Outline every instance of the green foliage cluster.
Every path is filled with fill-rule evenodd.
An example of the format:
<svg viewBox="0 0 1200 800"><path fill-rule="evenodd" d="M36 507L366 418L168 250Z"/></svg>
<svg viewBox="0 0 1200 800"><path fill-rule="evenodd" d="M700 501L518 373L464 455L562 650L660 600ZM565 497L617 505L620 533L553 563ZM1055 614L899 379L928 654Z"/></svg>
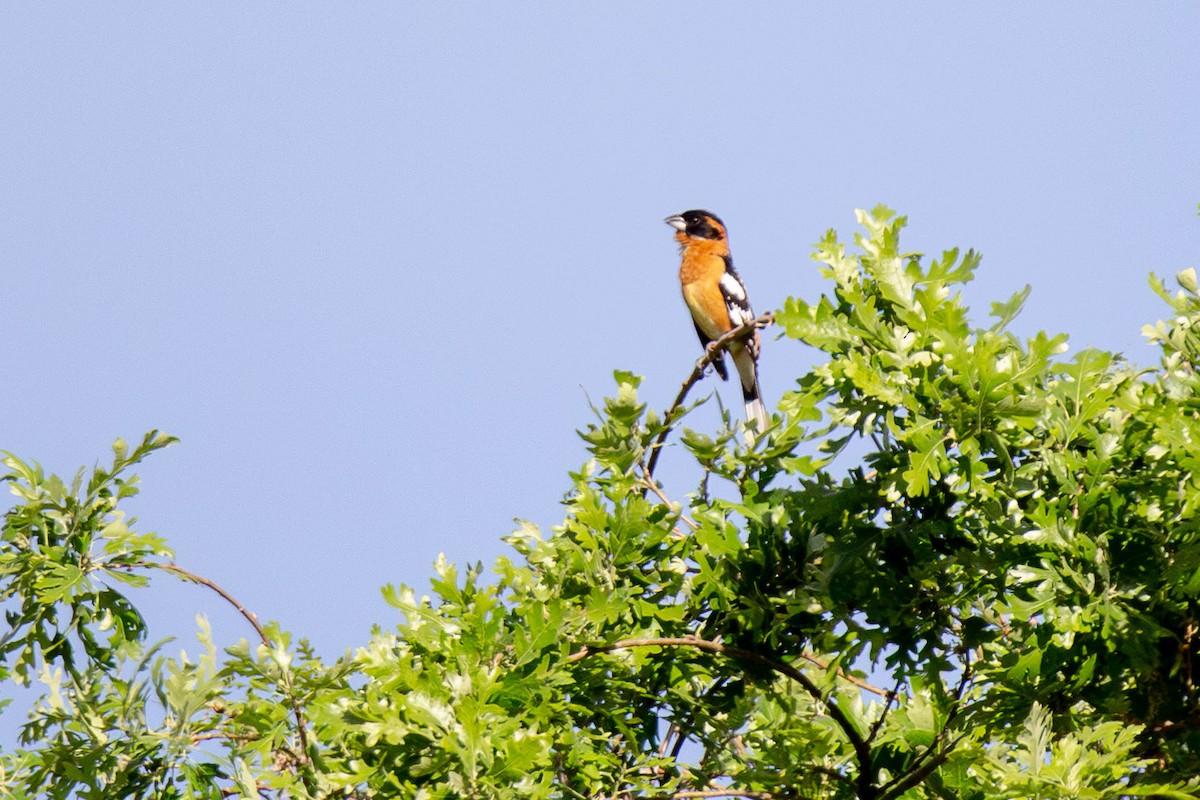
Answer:
<svg viewBox="0 0 1200 800"><path fill-rule="evenodd" d="M46 686L16 749L0 755L0 793L16 798L416 797L421 798L1043 798L1196 797L1200 787L1200 536L1196 514L1200 501L1200 292L1194 271L1180 272L1178 293L1151 279L1173 316L1145 330L1163 357L1150 371L1095 349L1067 357L1065 336L1018 337L1008 330L1029 289L993 306L988 327L975 327L958 292L980 263L976 253L950 250L933 259L899 249L905 219L881 207L865 214L852 248L829 231L814 253L829 290L813 303L791 298L774 315L783 336L821 355L784 396L770 430L684 431L664 457L693 465L697 485L682 495L650 473L664 439L697 404L656 413L639 400L639 377L617 372L617 390L582 434L591 457L571 479L564 521L548 536L527 525L506 539L514 551L490 572L439 562L428 596L403 586L384 590L400 619L345 659L326 665L302 642L246 613L257 637L219 653L202 621L200 653L172 659L153 646L128 592L158 570L226 592L175 564L163 539L131 530L117 504L137 490L127 468L173 440L153 432L133 451L118 441L113 465L68 484L11 455L4 461L17 502L4 519L0 588L9 628L0 641L0 679ZM788 361L778 345L768 351L773 371Z"/></svg>

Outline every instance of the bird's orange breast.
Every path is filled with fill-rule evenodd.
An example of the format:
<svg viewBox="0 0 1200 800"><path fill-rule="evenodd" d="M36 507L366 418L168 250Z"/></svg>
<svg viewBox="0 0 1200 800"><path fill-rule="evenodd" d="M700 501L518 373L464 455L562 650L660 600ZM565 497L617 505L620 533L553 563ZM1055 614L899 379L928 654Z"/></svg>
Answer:
<svg viewBox="0 0 1200 800"><path fill-rule="evenodd" d="M725 243L715 240L690 240L684 248L679 274L683 297L697 325L709 339L715 339L730 329L731 325L729 314L720 287L720 280L725 271Z"/></svg>
<svg viewBox="0 0 1200 800"><path fill-rule="evenodd" d="M725 269L724 257L728 252L724 243L718 240L691 239L681 234L678 238L682 239L684 244L679 275L682 284L704 281L718 282Z"/></svg>

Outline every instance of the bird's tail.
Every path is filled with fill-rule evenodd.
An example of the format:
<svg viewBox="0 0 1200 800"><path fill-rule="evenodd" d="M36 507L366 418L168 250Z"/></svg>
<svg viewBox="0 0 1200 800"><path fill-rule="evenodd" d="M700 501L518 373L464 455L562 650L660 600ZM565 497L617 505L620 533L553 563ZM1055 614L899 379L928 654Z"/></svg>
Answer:
<svg viewBox="0 0 1200 800"><path fill-rule="evenodd" d="M757 432L761 433L766 430L769 423L769 418L765 406L759 397L745 398L745 404L746 418L748 422L752 420L757 422Z"/></svg>
<svg viewBox="0 0 1200 800"><path fill-rule="evenodd" d="M756 361L752 352L744 348L733 353L733 358L738 370L745 405L746 419L748 423L752 421L757 422L757 432L761 434L767 429L770 419L765 406L762 401Z"/></svg>

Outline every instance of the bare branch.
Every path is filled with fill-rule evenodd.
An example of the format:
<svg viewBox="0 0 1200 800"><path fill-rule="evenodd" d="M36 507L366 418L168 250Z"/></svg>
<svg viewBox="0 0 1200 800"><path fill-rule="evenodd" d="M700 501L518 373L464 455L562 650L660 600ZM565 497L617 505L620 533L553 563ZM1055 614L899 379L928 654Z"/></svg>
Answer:
<svg viewBox="0 0 1200 800"><path fill-rule="evenodd" d="M253 612L249 611L244 605L218 584L211 580L172 563L141 561L136 565L150 569L158 569L172 573L187 581L207 587L235 608L243 618L247 620L256 632L262 644L269 649L273 647L273 643ZM306 720L299 701L293 693L290 670L282 667L280 684L290 703L296 724L297 739L300 746L300 758L291 757L293 761L298 761L305 765L309 764L309 745ZM301 774L307 785L310 779Z"/></svg>
<svg viewBox="0 0 1200 800"><path fill-rule="evenodd" d="M659 498L661 502L669 508L672 508L672 503L662 491L657 482L652 478L644 465L639 460L639 464L642 468L644 475L643 482L646 487ZM699 525L682 511L682 504L680 504L679 518L694 531L698 529Z"/></svg>
<svg viewBox="0 0 1200 800"><path fill-rule="evenodd" d="M159 569L173 573L187 581L205 586L215 592L236 609L252 626L263 644L270 647L272 643L254 613L250 611L239 601L219 585L211 580L171 563L161 563L142 561L137 564L143 567Z"/></svg>
<svg viewBox="0 0 1200 800"><path fill-rule="evenodd" d="M808 769L842 783L853 786L854 782L850 777L834 769L820 765L810 765Z"/></svg>
<svg viewBox="0 0 1200 800"><path fill-rule="evenodd" d="M888 698L894 697L895 693L875 686L846 672L840 668L836 671L840 677L858 688L868 691L881 697ZM830 668L810 652L806 651L799 655L806 660L824 670L828 670Z"/></svg>
<svg viewBox="0 0 1200 800"><path fill-rule="evenodd" d="M741 790L731 787L715 787L710 789L692 790L682 790L668 794L652 796L646 800L669 800L695 798L746 798L750 800L805 800L804 796L790 792L772 792L748 790Z"/></svg>
<svg viewBox="0 0 1200 800"><path fill-rule="evenodd" d="M682 747L682 743L686 737L683 735L681 727L676 723L672 722L663 738L659 748L659 756L666 756L669 750L672 758L676 757L678 753L678 749ZM673 738L678 736L677 741Z"/></svg>
<svg viewBox="0 0 1200 800"><path fill-rule="evenodd" d="M747 791L728 788L730 789L698 790L686 790L673 793L668 797L675 798L708 798L731 797L749 798L753 800L772 800L778 796L770 792L752 791Z"/></svg>
<svg viewBox="0 0 1200 800"><path fill-rule="evenodd" d="M199 744L201 742L214 740L231 741L242 743L258 741L261 737L259 734L242 734L219 732L213 732L194 734L190 736L190 740L193 745Z"/></svg>
<svg viewBox="0 0 1200 800"><path fill-rule="evenodd" d="M871 730L867 738L867 742L873 742L886 720L892 705L897 698L903 682L901 680L897 680L895 689L888 693L885 704L880 712L880 716L873 725Z"/></svg>
<svg viewBox="0 0 1200 800"><path fill-rule="evenodd" d="M678 394L663 416L664 427L651 446L646 472L647 479L651 479L661 450L673 425L671 418L683 403L691 389L703 376L709 365L714 363L734 342L751 337L756 330L774 323L774 316L770 311L761 316L732 329L713 341L706 347L704 355L698 360L688 378L684 381Z"/></svg>

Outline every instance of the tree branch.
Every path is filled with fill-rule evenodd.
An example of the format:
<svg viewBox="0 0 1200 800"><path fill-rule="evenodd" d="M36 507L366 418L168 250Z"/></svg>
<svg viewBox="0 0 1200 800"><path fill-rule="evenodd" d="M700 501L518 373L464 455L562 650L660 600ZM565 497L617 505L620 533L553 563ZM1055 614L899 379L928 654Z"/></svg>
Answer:
<svg viewBox="0 0 1200 800"><path fill-rule="evenodd" d="M892 705L898 697L902 682L901 680L897 680L895 689L887 694L884 706L880 711L880 715L872 727L867 737L868 743L873 742L884 724L889 713Z"/></svg>
<svg viewBox="0 0 1200 800"><path fill-rule="evenodd" d="M746 791L729 788L716 790L685 790L673 793L667 797L674 798L714 798L727 797L748 798L752 800L772 800L778 796L770 792L754 791Z"/></svg>
<svg viewBox="0 0 1200 800"><path fill-rule="evenodd" d="M798 682L812 698L825 706L830 716L841 729L854 750L860 769L860 780L871 781L872 756L870 746L833 699L825 695L812 679L791 665L773 660L755 652L696 637L658 637L639 639L622 639L607 645L585 646L567 658L568 663L577 662L593 654L640 647L690 647L757 664Z"/></svg>
<svg viewBox="0 0 1200 800"><path fill-rule="evenodd" d="M751 337L756 330L774 323L774 313L768 312L731 330L709 343L704 354L696 363L688 378L684 381L678 394L663 416L664 427L651 446L646 471L646 477L651 480L660 452L673 425L671 417L683 403L691 389L703 376L709 365L714 363L734 342Z"/></svg>
<svg viewBox="0 0 1200 800"><path fill-rule="evenodd" d="M254 613L250 611L239 601L215 582L172 563L160 563L144 561L138 562L138 566L159 569L173 573L187 581L202 585L214 591L236 609L249 623L254 629L263 644L268 647L272 645L271 641Z"/></svg>
<svg viewBox="0 0 1200 800"><path fill-rule="evenodd" d="M896 695L896 691L889 691L873 685L846 672L839 667L837 674L843 679L855 686L859 688L888 699L894 699ZM807 650L805 652L800 653L800 657L808 661L818 667L824 670L829 670L828 665L824 663Z"/></svg>
<svg viewBox="0 0 1200 800"><path fill-rule="evenodd" d="M946 761L958 745L968 736L970 732L964 732L939 751L937 755L901 779L882 789L879 795L879 800L893 800L919 784Z"/></svg>
<svg viewBox="0 0 1200 800"><path fill-rule="evenodd" d="M643 472L643 485L656 495L663 504L669 509L672 507L672 503L662 491L658 484L650 475L644 463L639 459L638 463ZM682 504L680 504L679 518L694 531L698 529L698 524L684 513Z"/></svg>
<svg viewBox="0 0 1200 800"><path fill-rule="evenodd" d="M692 798L720 798L724 797L737 798L746 798L750 800L805 800L804 796L790 792L773 792L749 790L741 790L731 787L719 787L710 789L694 790L683 790L663 795L651 796L646 800L670 800ZM626 794L624 798L630 798Z"/></svg>
<svg viewBox="0 0 1200 800"><path fill-rule="evenodd" d="M939 745L945 740L951 723L958 714L963 694L970 680L971 674L968 663L964 668L955 695L954 701L941 728L936 735L934 741L915 758L908 773L899 775L891 782L881 787L879 800L892 800L918 784L946 761L955 748L970 732L965 732L939 750ZM936 750L937 754L929 758Z"/></svg>
<svg viewBox="0 0 1200 800"><path fill-rule="evenodd" d="M218 584L211 580L172 563L144 561L138 561L137 565L145 568L158 569L172 573L183 579L206 587L213 591L236 609L242 617L248 621L259 637L262 644L269 649L274 645L262 625L258 622L257 615L247 609L244 605ZM309 744L306 727L306 720L299 702L292 689L289 669L281 666L281 687L290 703L297 728L297 738L304 767L309 763ZM306 785L309 779L305 778Z"/></svg>

